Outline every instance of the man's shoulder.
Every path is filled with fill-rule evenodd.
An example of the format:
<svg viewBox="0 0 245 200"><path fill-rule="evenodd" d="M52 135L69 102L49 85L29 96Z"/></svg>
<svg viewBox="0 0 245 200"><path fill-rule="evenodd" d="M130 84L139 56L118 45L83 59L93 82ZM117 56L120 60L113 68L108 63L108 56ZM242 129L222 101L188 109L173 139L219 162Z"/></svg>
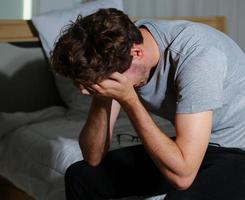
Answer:
<svg viewBox="0 0 245 200"><path fill-rule="evenodd" d="M186 20L175 20L155 19L147 18L143 18L136 21L135 20L135 25L139 27L146 25L144 26L151 25L157 27L158 29L162 29L166 31L168 30L172 30L175 28L185 28L199 30L203 30L208 28L212 28L204 24L190 21Z"/></svg>
<svg viewBox="0 0 245 200"><path fill-rule="evenodd" d="M157 32L162 36L164 35L164 40L168 40L169 42L173 41L176 37L183 38L197 38L197 40L201 40L205 38L204 36L214 31L212 27L207 26L207 25L190 21L184 20L172 20L152 19L141 19L135 22L135 23L137 27L146 26L149 30L153 30Z"/></svg>

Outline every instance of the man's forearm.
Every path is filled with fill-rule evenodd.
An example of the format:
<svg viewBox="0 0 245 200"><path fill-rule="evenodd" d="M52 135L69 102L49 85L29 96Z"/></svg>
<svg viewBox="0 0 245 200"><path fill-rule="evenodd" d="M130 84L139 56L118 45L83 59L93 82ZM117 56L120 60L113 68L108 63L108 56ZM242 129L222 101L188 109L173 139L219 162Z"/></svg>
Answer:
<svg viewBox="0 0 245 200"><path fill-rule="evenodd" d="M102 98L94 97L92 103L88 117L87 121L84 126L80 134L79 142L82 153L85 160L92 165L98 165L105 153L107 152L111 138L110 128L110 114L111 110L112 100L108 98Z"/></svg>
<svg viewBox="0 0 245 200"><path fill-rule="evenodd" d="M153 121L151 117L137 98L134 102L126 103L122 106L127 113L131 121L137 132L137 133L150 156L159 169L168 179L175 184L175 182L179 177L184 176L187 169L187 165L181 152L181 149L177 146L175 142L163 133L156 125Z"/></svg>

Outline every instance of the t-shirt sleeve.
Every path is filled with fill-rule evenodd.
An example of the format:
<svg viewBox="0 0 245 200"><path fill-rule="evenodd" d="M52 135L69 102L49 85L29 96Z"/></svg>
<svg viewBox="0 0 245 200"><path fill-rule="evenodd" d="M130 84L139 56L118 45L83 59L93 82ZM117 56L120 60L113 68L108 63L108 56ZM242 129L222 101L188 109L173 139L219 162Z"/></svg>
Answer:
<svg viewBox="0 0 245 200"><path fill-rule="evenodd" d="M193 51L196 53L191 54L185 58L181 65L178 67L175 80L177 93L176 113L195 113L204 111L213 110L222 106L223 104L223 84L227 69L227 59L224 53L217 49L213 47L206 49Z"/></svg>

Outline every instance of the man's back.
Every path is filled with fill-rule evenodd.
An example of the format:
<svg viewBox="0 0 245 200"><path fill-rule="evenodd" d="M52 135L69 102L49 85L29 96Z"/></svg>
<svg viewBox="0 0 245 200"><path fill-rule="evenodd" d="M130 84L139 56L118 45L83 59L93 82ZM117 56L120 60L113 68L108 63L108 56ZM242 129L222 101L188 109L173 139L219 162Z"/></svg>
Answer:
<svg viewBox="0 0 245 200"><path fill-rule="evenodd" d="M142 101L149 110L174 122L175 113L192 113L205 111L213 109L213 120L211 140L212 143L217 143L223 146L245 148L245 122L242 117L245 116L245 96L244 92L245 86L245 56L241 49L228 37L224 34L208 26L186 21L163 21L141 20L135 23L138 27L145 26L151 33L157 42L161 53L161 58L153 76L148 83L137 91L141 95Z"/></svg>

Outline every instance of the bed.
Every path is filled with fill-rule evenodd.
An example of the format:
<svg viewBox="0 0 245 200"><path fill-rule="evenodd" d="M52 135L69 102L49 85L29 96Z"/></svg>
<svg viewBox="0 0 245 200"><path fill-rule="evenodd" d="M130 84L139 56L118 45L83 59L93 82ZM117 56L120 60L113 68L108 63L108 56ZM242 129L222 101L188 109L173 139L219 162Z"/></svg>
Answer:
<svg viewBox="0 0 245 200"><path fill-rule="evenodd" d="M0 104L0 188L0 199L5 200L60 200L65 199L64 194L64 184L63 179L66 168L73 163L82 159L82 154L79 148L77 140L80 131L86 119L87 114L90 102L90 97L81 96L75 100L80 102L79 107L71 106L63 97L54 74L50 71L43 43L41 45L39 33L31 21L17 20L0 20L0 51L1 55L0 74L0 89L1 93ZM140 143L134 130L125 113L121 112L114 131L113 140L110 150ZM216 28L226 33L226 21L225 17L217 16L212 17L164 17L168 20L181 19L190 20L207 24ZM169 122L154 115L152 115L155 122L170 136L174 136L174 130L172 126ZM155 200L165 198L162 196L146 198ZM143 197L133 197L130 199L146 199ZM133 21L138 17L132 17Z"/></svg>

